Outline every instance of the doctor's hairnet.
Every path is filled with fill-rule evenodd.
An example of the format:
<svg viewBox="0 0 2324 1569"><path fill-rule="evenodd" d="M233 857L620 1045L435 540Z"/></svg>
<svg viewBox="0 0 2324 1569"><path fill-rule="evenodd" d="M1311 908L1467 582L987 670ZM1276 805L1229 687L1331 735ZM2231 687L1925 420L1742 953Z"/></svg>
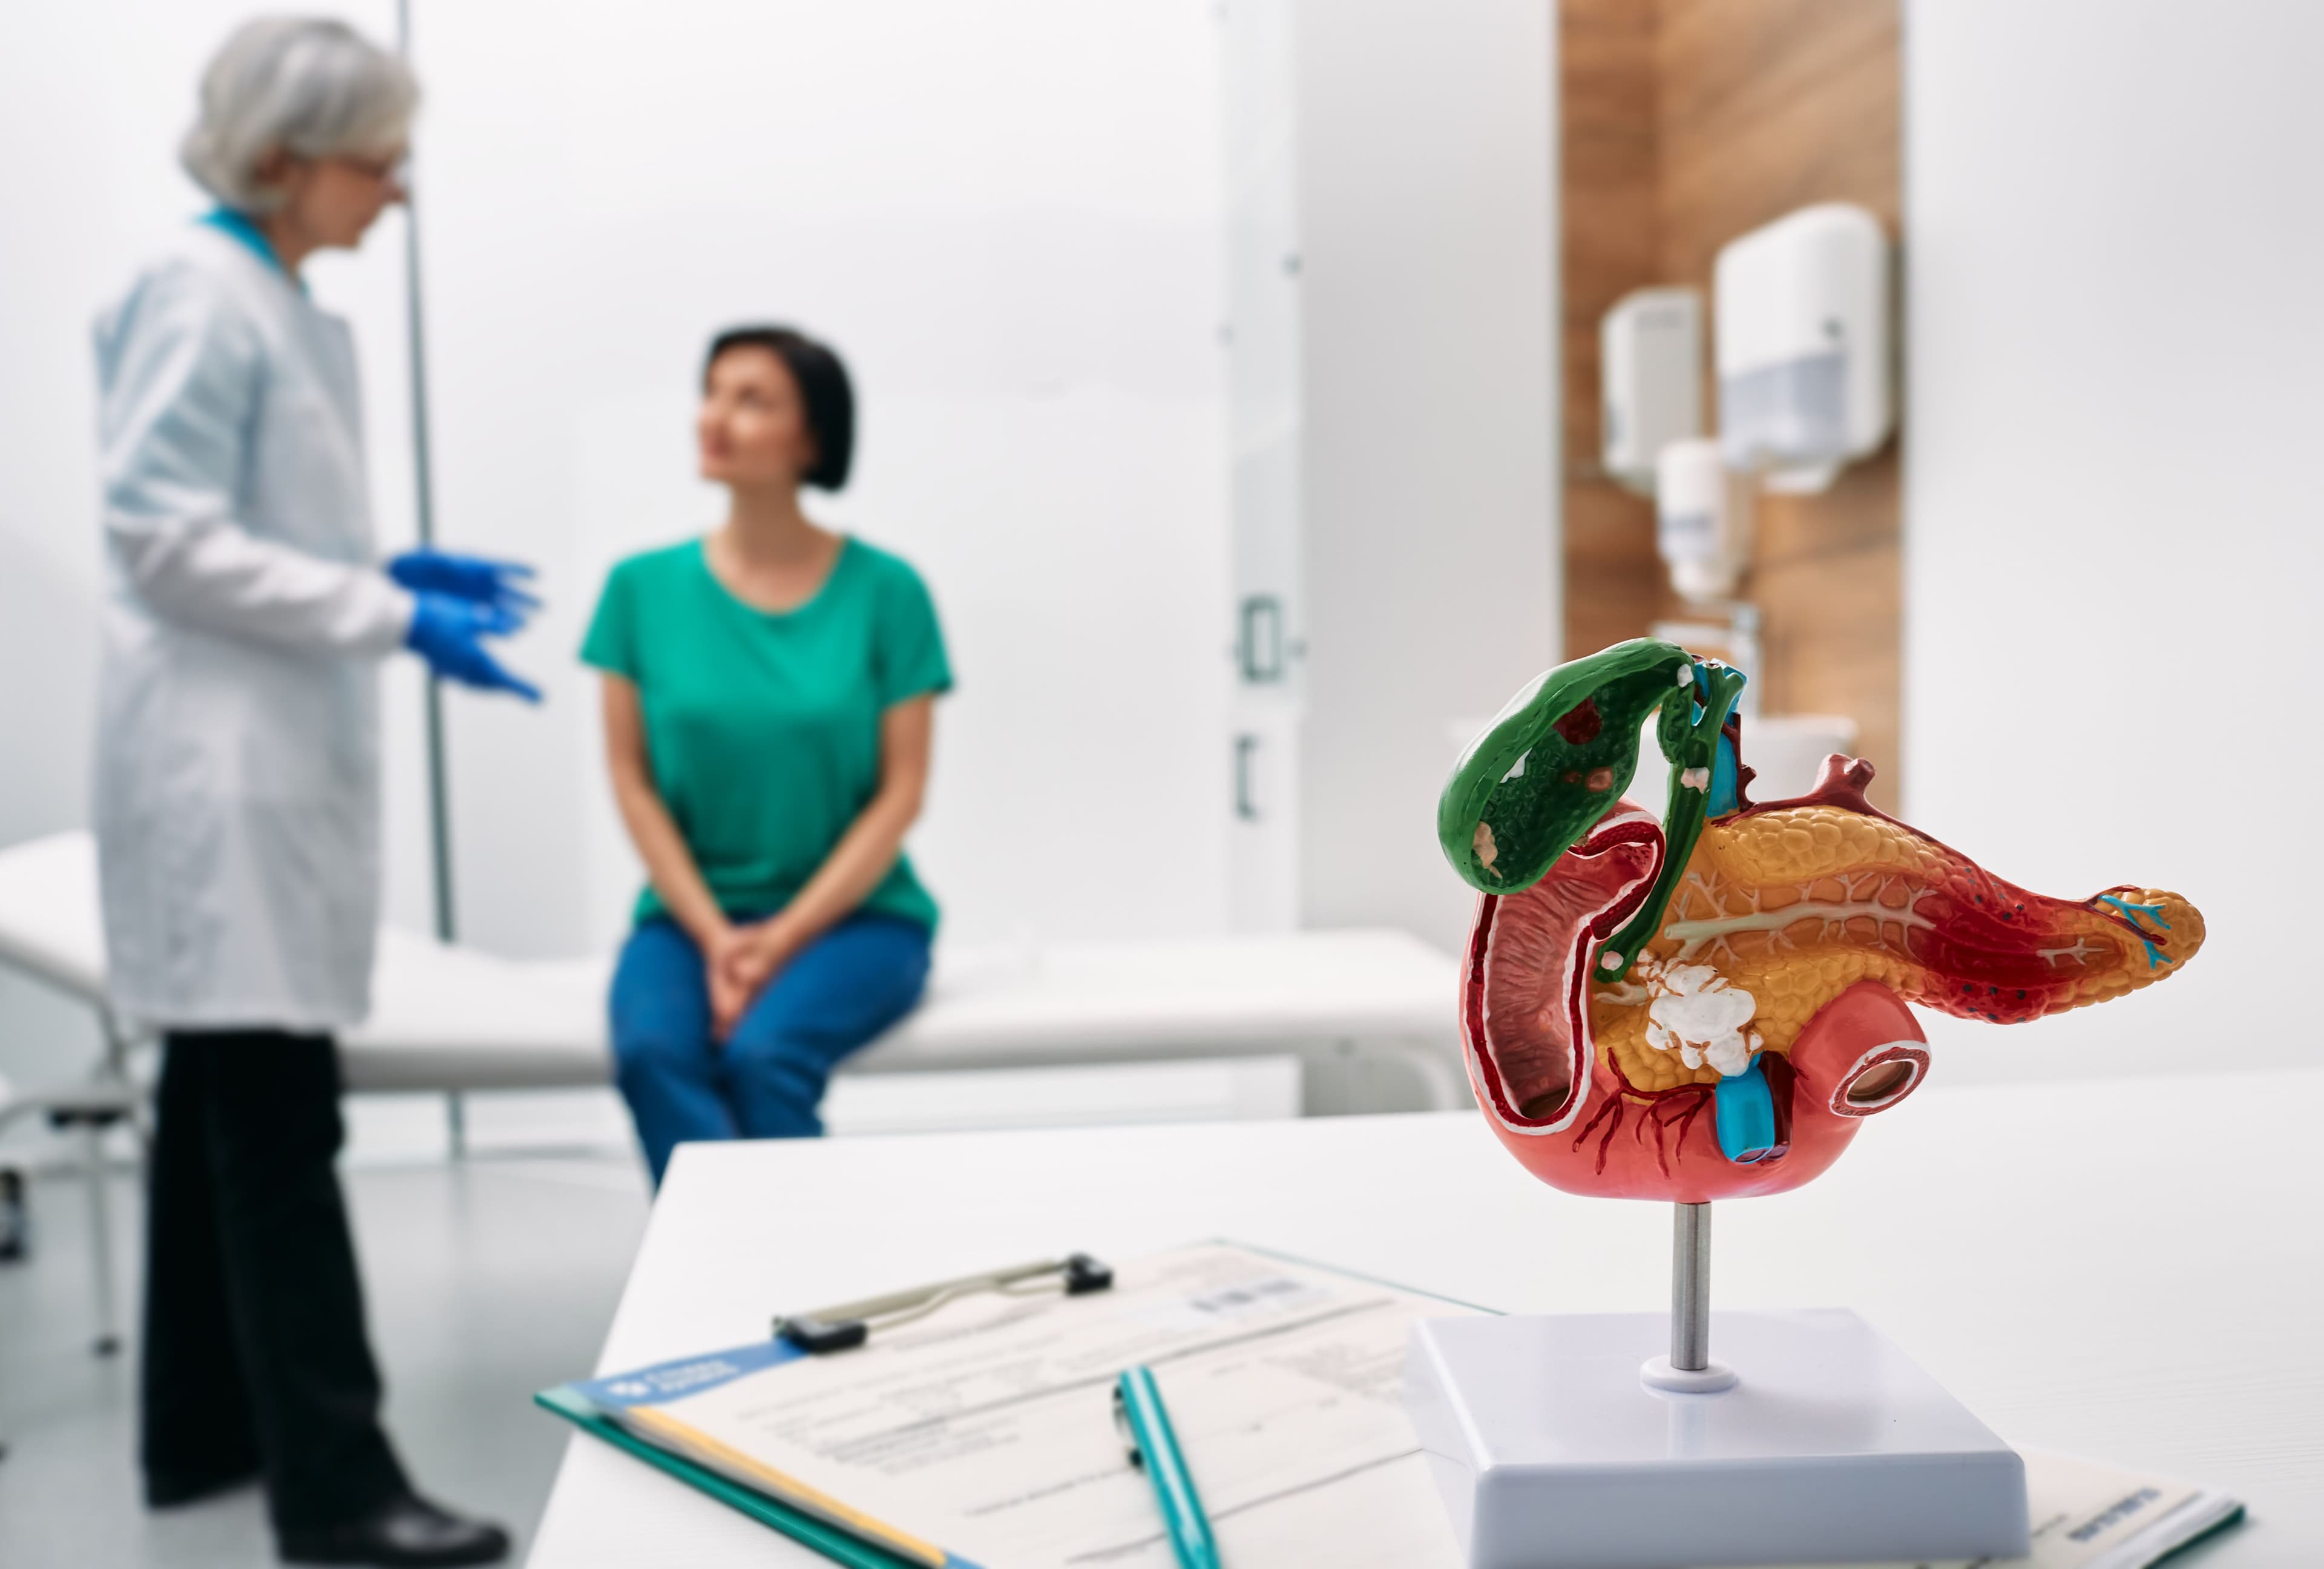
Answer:
<svg viewBox="0 0 2324 1569"><path fill-rule="evenodd" d="M253 179L259 160L276 146L307 158L386 152L403 142L419 95L418 84L404 61L337 20L272 16L247 23L231 36L210 61L199 86L199 117L180 143L180 162L194 180L230 209L246 213L264 212L281 199Z"/></svg>

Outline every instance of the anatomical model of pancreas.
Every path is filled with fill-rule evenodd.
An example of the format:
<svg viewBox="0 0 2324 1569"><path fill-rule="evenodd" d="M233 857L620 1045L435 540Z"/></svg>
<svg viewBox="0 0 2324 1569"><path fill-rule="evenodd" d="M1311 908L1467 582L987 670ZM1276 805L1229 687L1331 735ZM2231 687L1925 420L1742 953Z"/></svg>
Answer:
<svg viewBox="0 0 2324 1569"><path fill-rule="evenodd" d="M2074 901L2031 893L1868 805L1869 764L1833 756L1808 797L1757 806L1748 798L1736 672L1670 644L1638 639L1547 673L1521 692L1462 758L1439 802L1438 835L1449 861L1482 894L1464 963L1462 1025L1471 1077L1497 1134L1537 1177L1571 1191L1692 1202L1794 1187L1828 1168L1865 1118L1896 1105L1927 1075L1931 1056L1906 1002L1991 1023L2013 1023L2117 997L2176 974L2202 946L2203 918L2179 894L2126 885ZM1634 774L1641 724L1654 715L1672 780L1663 820L1619 798Z"/></svg>
<svg viewBox="0 0 2324 1569"><path fill-rule="evenodd" d="M1646 1091L1711 1083L1746 1066L1735 1049L1787 1051L1813 1014L1853 983L1877 981L1911 1002L1965 1018L2010 1024L2106 1000L2153 983L2199 950L2205 933L2200 912L2175 892L2122 888L2076 903L2037 895L1995 876L1961 854L1870 808L1860 793L1870 771L1842 769L1810 798L1739 812L1707 824L1644 955L1625 982L1592 986L1591 1031L1628 1083Z"/></svg>

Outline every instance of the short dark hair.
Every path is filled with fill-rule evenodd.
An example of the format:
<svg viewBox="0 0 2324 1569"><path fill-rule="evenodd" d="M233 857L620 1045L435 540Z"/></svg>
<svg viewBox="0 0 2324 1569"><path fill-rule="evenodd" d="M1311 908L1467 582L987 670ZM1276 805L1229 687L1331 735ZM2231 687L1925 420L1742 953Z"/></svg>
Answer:
<svg viewBox="0 0 2324 1569"><path fill-rule="evenodd" d="M806 422L815 443L816 460L800 483L834 492L843 489L850 473L854 437L854 401L850 380L843 361L832 348L796 329L782 326L742 326L724 330L713 339L703 365L706 387L711 366L724 354L735 348L758 347L770 351L782 361L800 392Z"/></svg>

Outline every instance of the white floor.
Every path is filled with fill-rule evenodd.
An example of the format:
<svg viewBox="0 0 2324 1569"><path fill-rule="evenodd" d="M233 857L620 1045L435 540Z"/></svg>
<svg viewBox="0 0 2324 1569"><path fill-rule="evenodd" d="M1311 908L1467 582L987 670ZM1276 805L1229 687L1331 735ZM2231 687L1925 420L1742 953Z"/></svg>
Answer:
<svg viewBox="0 0 2324 1569"><path fill-rule="evenodd" d="M390 1430L423 1490L530 1532L552 1479L565 1435L527 1403L531 1391L590 1368L648 1212L644 1180L632 1160L618 1158L497 1160L350 1170L346 1183L358 1230L374 1343L388 1375ZM52 1174L32 1183L32 1259L0 1268L0 1564L17 1569L257 1565L274 1561L260 1496L253 1488L182 1510L150 1514L140 1506L135 1457L135 1336L117 1357L99 1359L88 1347L91 1309L85 1200L78 1179ZM130 1303L137 1300L135 1182L125 1175L115 1179L116 1253Z"/></svg>
<svg viewBox="0 0 2324 1569"><path fill-rule="evenodd" d="M374 1337L389 1385L388 1424L417 1482L448 1503L498 1518L529 1538L567 1440L562 1426L530 1405L532 1391L591 1371L644 1224L649 1197L619 1101L604 1091L471 1097L465 1106L470 1159L446 1161L446 1112L440 1097L364 1097L351 1102L344 1177L354 1211ZM0 1559L5 1569L218 1569L274 1562L261 1500L254 1488L186 1509L151 1514L141 1506L134 1460L136 1337L111 1359L91 1355L92 1296L87 1201L78 1178L53 1169L31 1182L32 1257L0 1266ZM836 1136L954 1128L1290 1115L1300 1104L1296 1062L1271 1060L841 1081L825 1110ZM133 1177L113 1178L115 1252L124 1303L138 1302L139 1204ZM45 1162L56 1148L0 1145L0 1166L37 1150Z"/></svg>

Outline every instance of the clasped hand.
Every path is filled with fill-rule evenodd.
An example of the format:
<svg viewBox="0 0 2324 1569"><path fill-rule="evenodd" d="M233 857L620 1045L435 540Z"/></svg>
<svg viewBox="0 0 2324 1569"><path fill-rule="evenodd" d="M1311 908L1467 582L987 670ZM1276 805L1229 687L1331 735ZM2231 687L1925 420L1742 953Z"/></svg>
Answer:
<svg viewBox="0 0 2324 1569"><path fill-rule="evenodd" d="M799 943L784 919L779 915L765 921L724 928L703 945L715 1039L724 1040L753 1001L797 951Z"/></svg>

